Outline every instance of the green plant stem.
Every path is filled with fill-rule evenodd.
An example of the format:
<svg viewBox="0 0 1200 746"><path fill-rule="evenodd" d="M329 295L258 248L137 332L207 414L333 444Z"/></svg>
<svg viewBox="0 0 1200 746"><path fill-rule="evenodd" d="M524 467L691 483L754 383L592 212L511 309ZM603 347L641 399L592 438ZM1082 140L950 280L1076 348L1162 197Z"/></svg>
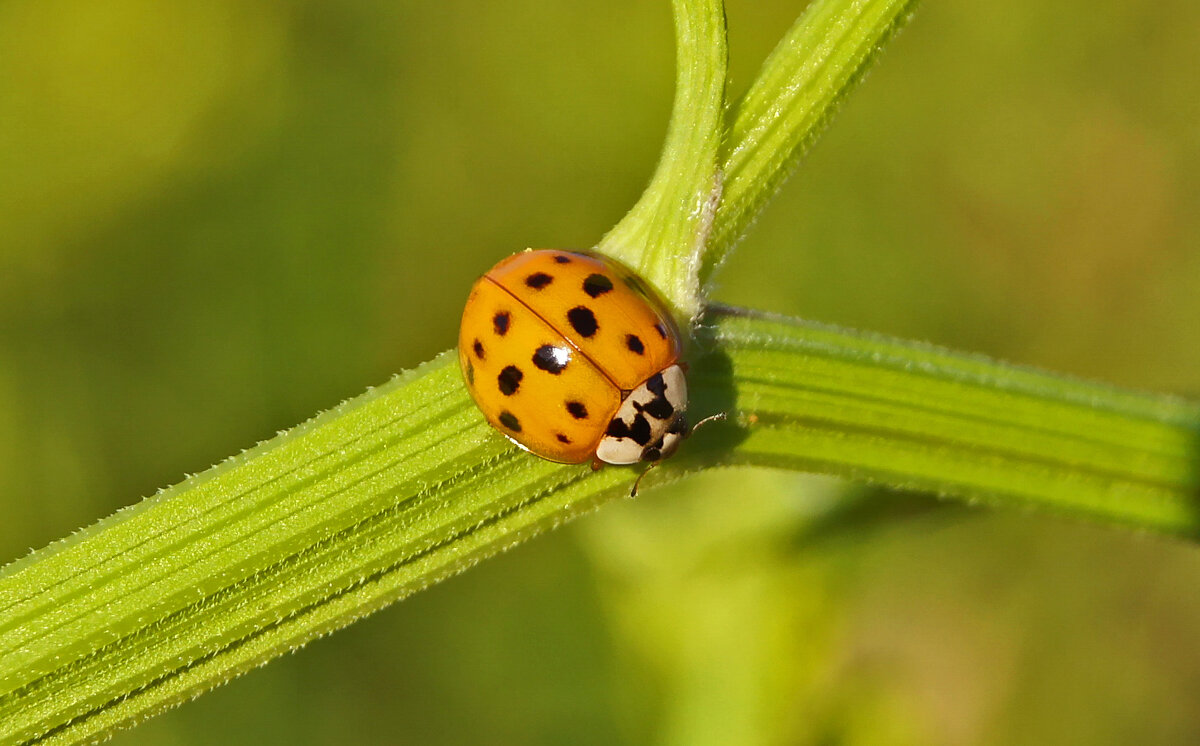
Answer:
<svg viewBox="0 0 1200 746"><path fill-rule="evenodd" d="M652 180L638 202L596 247L603 253L623 261L662 293L682 328L687 328L700 310L701 300L698 276L700 260L720 196L718 160L724 129L727 53L724 9L722 0L673 0L677 54L675 98L662 154Z"/></svg>
<svg viewBox="0 0 1200 746"><path fill-rule="evenodd" d="M451 352L206 472L0 570L0 744L88 742L181 701L627 491L635 470L556 466L518 451L485 425L464 391ZM646 486L707 467L742 464L828 472L1002 505L1025 505L1177 535L1196 535L1200 406L1178 399L1125 392L904 342L725 309L698 330L692 374L696 415L727 411L731 420L700 432L674 461L650 473ZM912 0L816 0L781 44L735 115L726 146L724 193L714 216L715 128L724 91L724 31L719 2L677 0L681 72L666 152L646 195L601 246L651 276L681 315L691 317L706 282L883 43L907 17Z"/></svg>
<svg viewBox="0 0 1200 746"><path fill-rule="evenodd" d="M614 497L625 495L637 470L555 465L527 456L491 431L471 407L450 353L180 485L2 570L0 579L0 743L88 741L189 697ZM663 482L712 466L742 464L842 474L1002 505L1027 505L1179 535L1194 535L1200 526L1197 512L1200 405L1178 399L1126 392L910 343L723 308L702 328L692 376L698 415L722 409L731 417L697 434L677 460L650 473L645 482Z"/></svg>
<svg viewBox="0 0 1200 746"><path fill-rule="evenodd" d="M729 351L738 414L756 421L729 456L729 461L845 475L895 487L921 489L943 495L1004 505L1025 504L1063 513L1192 537L1200 527L1200 404L1179 399L1129 392L915 343L728 309L712 332L717 349ZM708 367L696 375L701 386Z"/></svg>
<svg viewBox="0 0 1200 746"><path fill-rule="evenodd" d="M809 5L774 50L734 112L722 167L724 182L721 204L698 271L701 288L707 287L718 269L814 142L850 92L863 77L891 37L902 28L915 10L917 0L816 0Z"/></svg>

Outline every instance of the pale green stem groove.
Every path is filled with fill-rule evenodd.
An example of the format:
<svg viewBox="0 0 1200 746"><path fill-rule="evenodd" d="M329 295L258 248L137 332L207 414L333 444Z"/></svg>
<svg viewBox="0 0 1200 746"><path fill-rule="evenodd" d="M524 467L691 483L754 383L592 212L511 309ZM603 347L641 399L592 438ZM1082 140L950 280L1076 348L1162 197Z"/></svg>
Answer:
<svg viewBox="0 0 1200 746"><path fill-rule="evenodd" d="M637 203L597 246L598 250L627 264L662 293L682 328L688 328L701 308L699 265L721 192L718 160L724 129L727 53L724 9L722 0L673 0L677 51L677 76L675 98L662 154L652 180Z"/></svg>
<svg viewBox="0 0 1200 746"><path fill-rule="evenodd" d="M450 353L431 362L207 473L103 521L80 536L47 548L0 571L4 623L0 637L0 743L85 741L168 707L627 491L636 470L558 466L523 454L490 430L470 405ZM731 418L697 435L675 462L650 473L648 484L721 464L749 464L841 474L1003 505L1028 505L1175 534L1194 535L1199 527L1200 404L1113 389L905 342L723 308L702 329L692 375L698 416L722 408Z"/></svg>

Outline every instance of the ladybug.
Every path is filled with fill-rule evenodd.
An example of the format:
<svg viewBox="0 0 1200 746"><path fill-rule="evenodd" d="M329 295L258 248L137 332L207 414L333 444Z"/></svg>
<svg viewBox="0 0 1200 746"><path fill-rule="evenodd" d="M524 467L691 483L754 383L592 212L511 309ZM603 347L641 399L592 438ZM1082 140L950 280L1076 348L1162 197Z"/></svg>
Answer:
<svg viewBox="0 0 1200 746"><path fill-rule="evenodd" d="M490 424L523 449L554 462L608 464L656 463L672 455L689 431L685 415L688 399L679 331L658 296L627 268L599 254L559 250L528 250L503 259L474 284L467 301L460 328L459 361L469 391Z"/></svg>

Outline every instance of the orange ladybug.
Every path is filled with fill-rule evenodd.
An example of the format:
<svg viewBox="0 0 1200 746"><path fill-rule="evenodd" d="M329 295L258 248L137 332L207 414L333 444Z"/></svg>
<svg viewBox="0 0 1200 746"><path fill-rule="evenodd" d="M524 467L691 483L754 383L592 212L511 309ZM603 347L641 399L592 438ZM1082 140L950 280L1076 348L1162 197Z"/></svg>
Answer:
<svg viewBox="0 0 1200 746"><path fill-rule="evenodd" d="M659 461L672 455L689 431L685 416L688 400L679 332L662 302L636 275L613 260L592 253L558 250L528 250L502 260L475 283L468 298L460 327L459 362L469 391L490 424L522 448L548 460L565 463L624 464Z"/></svg>

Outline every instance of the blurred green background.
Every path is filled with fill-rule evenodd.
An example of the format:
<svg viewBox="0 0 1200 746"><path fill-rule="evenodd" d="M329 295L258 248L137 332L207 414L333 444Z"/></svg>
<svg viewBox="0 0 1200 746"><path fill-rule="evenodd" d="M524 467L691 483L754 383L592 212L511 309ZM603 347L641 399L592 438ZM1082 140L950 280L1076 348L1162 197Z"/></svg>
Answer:
<svg viewBox="0 0 1200 746"><path fill-rule="evenodd" d="M0 0L0 563L13 559L423 361L452 344L466 288L496 258L526 246L590 246L633 203L652 170L670 108L673 55L669 3L624 0L473 2L153 0ZM718 472L603 509L120 736L115 744L678 744L1191 744L1200 739L1200 552L1190 545L1032 514L994 513L804 475ZM926 2L726 268L718 299L920 339L1129 386L1200 394L1200 6L1195 1ZM743 89L803 2L729 0L734 95Z"/></svg>

